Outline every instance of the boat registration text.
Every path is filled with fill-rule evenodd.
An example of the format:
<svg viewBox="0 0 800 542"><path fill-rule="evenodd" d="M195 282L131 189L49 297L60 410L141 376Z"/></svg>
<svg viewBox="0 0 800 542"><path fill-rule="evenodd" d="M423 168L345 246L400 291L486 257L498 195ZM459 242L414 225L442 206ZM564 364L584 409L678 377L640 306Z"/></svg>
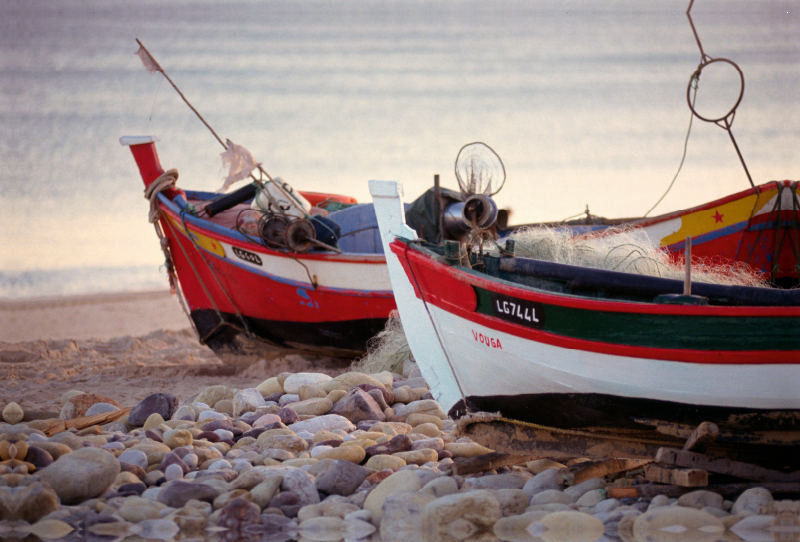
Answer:
<svg viewBox="0 0 800 542"><path fill-rule="evenodd" d="M539 328L544 325L544 312L542 306L537 303L492 292L492 303L493 315L498 318L530 327Z"/></svg>

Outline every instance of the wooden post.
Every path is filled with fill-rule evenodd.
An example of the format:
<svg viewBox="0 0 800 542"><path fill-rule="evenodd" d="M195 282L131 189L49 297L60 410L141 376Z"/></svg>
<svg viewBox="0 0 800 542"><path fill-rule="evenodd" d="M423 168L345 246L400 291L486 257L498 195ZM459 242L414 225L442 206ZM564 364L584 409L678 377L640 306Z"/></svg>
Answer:
<svg viewBox="0 0 800 542"><path fill-rule="evenodd" d="M435 173L434 178L434 183L435 197L437 205L437 210L438 226L439 232L437 236L437 242L443 242L444 238L444 220L443 216L444 212L444 207L441 195L441 191L439 175Z"/></svg>
<svg viewBox="0 0 800 542"><path fill-rule="evenodd" d="M683 447L683 451L689 451L699 453L704 453L710 445L714 443L719 435L719 429L717 425L711 422L702 422L689 437Z"/></svg>

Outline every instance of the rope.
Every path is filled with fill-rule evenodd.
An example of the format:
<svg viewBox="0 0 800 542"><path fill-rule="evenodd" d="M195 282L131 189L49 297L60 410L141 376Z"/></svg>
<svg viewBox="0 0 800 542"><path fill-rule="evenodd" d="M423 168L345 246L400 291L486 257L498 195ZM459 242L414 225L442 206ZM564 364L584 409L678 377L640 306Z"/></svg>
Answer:
<svg viewBox="0 0 800 542"><path fill-rule="evenodd" d="M236 312L237 316L244 326L244 330L248 337L253 338L258 337L252 332L251 332L244 317L218 277L214 268L205 257L204 252L198 244L195 236L189 229L185 221L185 212L180 212L181 219L184 230L192 243L195 249L201 257L217 283L220 289ZM193 272L205 291L207 296L214 306L214 308L221 321L220 325L227 322L222 316L218 307L215 301L206 288L199 275L192 264ZM187 260L190 261L187 254Z"/></svg>
<svg viewBox="0 0 800 542"><path fill-rule="evenodd" d="M178 177L177 169L171 169L160 176L144 190L145 198L150 201L150 209L148 217L149 222L153 224L160 242L161 249L165 257L165 266L167 270L171 294L176 295L183 311L189 320L197 337L201 336L187 306L185 298L176 275L174 262L170 251L169 240L164 234L160 225L161 212L158 203L158 194L165 190L174 188Z"/></svg>
<svg viewBox="0 0 800 542"><path fill-rule="evenodd" d="M690 115L690 120L685 139L682 157L678 168L672 180L664 194L659 199L642 217L646 217L661 203L673 186L680 172L685 161L694 115L693 109ZM692 78L691 84L694 91L692 102L692 107L696 101L697 92L699 77L699 72L695 72Z"/></svg>
<svg viewBox="0 0 800 542"><path fill-rule="evenodd" d="M174 168L163 173L154 181L144 189L144 195L150 202L149 222L155 224L161 215L157 198L158 194L165 190L174 188L178 177L178 171Z"/></svg>

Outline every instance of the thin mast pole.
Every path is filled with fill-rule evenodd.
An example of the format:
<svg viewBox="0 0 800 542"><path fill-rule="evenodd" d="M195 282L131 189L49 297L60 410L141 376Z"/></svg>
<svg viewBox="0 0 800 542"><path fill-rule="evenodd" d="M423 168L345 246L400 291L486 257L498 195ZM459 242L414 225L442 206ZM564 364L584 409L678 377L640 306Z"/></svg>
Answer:
<svg viewBox="0 0 800 542"><path fill-rule="evenodd" d="M215 131L206 121L202 116L188 100L177 86L163 69L153 56L137 37L135 41L147 55L149 59L160 73L163 75L187 105L210 131L221 145L227 150L228 148L226 144ZM274 179L263 169L261 165L257 165L258 169L262 173L271 181ZM250 176L255 180L259 180L251 173Z"/></svg>
<svg viewBox="0 0 800 542"><path fill-rule="evenodd" d="M160 65L138 38L136 38L136 42L147 55L158 71L162 73L162 74L188 106L211 132L222 146L227 150L227 146L214 130L188 100L177 86L166 73Z"/></svg>

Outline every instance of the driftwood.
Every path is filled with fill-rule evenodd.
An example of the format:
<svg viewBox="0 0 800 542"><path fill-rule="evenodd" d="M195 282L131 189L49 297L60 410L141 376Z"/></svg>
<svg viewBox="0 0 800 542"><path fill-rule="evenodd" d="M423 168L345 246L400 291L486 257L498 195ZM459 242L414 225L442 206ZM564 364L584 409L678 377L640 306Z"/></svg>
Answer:
<svg viewBox="0 0 800 542"><path fill-rule="evenodd" d="M608 498L642 498L651 499L659 495L664 495L671 498L675 498L698 489L696 488L654 483L646 483L631 486L617 487L610 486L606 489ZM753 483L737 483L733 484L710 485L703 488L721 495L726 498L736 497L746 490L754 487ZM759 483L758 487L766 489L774 495L800 495L800 483L790 483L773 482L769 483Z"/></svg>
<svg viewBox="0 0 800 542"><path fill-rule="evenodd" d="M563 461L568 458L585 457L591 461L560 470L560 476L570 484L577 484L592 478L617 479L622 485L607 485L608 496L619 498L651 498L657 495L676 497L701 487L728 496L736 496L754 484L779 494L800 494L800 470L788 472L767 468L773 465L797 469L798 460L793 455L794 450L800 453L800 436L797 432L732 435L728 433L722 435L717 425L707 421L694 428L674 424L660 423L650 433L611 429L597 430L591 429L575 430L551 428L514 422L502 418L499 414L477 413L458 421L458 436L466 436L498 452L466 460L458 458L452 467L454 473L471 474L510 465L522 465L533 459L547 458ZM742 483L714 484L713 475L718 475L720 482L729 482L725 477L741 479ZM782 453L780 457L771 456L776 449ZM626 480L619 480L624 472Z"/></svg>
<svg viewBox="0 0 800 542"><path fill-rule="evenodd" d="M79 430L96 425L106 424L117 420L126 415L130 412L131 408L126 408L111 412L103 413L90 416L86 416L58 422L51 425L43 431L48 437L73 428Z"/></svg>
<svg viewBox="0 0 800 542"><path fill-rule="evenodd" d="M716 424L709 422L702 422L694 431L687 440L683 447L683 450L701 453L705 452L716 440L720 432L718 427Z"/></svg>
<svg viewBox="0 0 800 542"><path fill-rule="evenodd" d="M493 452L469 458L455 458L450 468L453 474L466 475L492 470L507 466L524 465L529 462L539 458L538 456L531 456L517 455L498 452Z"/></svg>

